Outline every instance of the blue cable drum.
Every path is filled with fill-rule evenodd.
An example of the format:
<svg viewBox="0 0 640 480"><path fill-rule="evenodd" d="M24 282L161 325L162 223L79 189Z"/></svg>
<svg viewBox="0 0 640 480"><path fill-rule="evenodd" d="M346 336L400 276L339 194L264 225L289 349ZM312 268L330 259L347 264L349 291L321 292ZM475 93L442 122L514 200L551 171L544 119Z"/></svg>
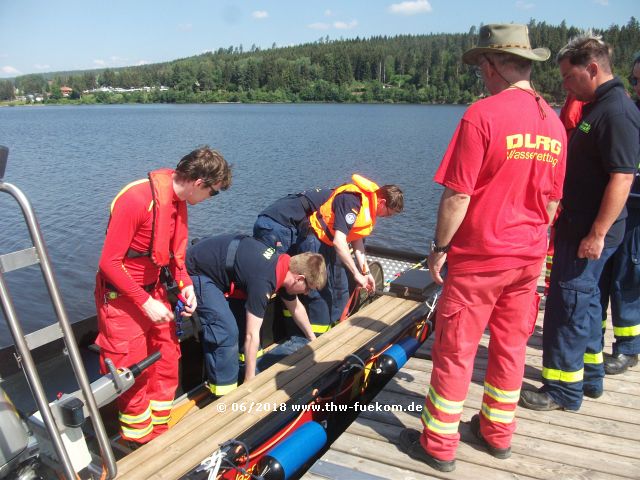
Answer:
<svg viewBox="0 0 640 480"><path fill-rule="evenodd" d="M310 421L302 425L281 443L274 448L264 457L260 461L258 469L265 480L287 480L293 476L302 466L321 450L327 440L327 435L325 429L318 423L314 421Z"/></svg>
<svg viewBox="0 0 640 480"><path fill-rule="evenodd" d="M381 370L380 374L384 376L394 375L407 361L416 351L420 347L420 342L415 338L409 335L393 345L382 354L379 358L376 366Z"/></svg>

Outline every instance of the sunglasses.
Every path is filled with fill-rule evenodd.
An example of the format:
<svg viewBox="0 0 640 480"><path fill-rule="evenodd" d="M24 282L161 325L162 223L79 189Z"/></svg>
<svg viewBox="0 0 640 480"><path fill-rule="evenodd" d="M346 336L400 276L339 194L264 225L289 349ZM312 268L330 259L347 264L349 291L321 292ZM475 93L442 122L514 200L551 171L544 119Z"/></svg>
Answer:
<svg viewBox="0 0 640 480"><path fill-rule="evenodd" d="M211 197L214 197L220 193L220 192L221 191L217 190L211 186L210 188L209 186L209 193Z"/></svg>

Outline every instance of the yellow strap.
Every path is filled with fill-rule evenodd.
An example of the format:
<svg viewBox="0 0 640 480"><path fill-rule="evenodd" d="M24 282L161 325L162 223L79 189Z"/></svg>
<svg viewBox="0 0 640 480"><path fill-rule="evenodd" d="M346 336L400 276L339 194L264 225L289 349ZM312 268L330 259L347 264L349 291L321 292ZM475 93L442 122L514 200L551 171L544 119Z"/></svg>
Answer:
<svg viewBox="0 0 640 480"><path fill-rule="evenodd" d="M325 325L311 324L312 330L315 333L325 333L329 330L331 329L331 325Z"/></svg>
<svg viewBox="0 0 640 480"><path fill-rule="evenodd" d="M264 354L264 350L262 349L257 350L256 359L261 358ZM240 362L245 362L245 355L243 352L239 352L238 356Z"/></svg>
<svg viewBox="0 0 640 480"><path fill-rule="evenodd" d="M494 422L506 424L513 423L515 416L515 411L508 411L490 407L485 403L483 401L481 409L482 413L489 421Z"/></svg>
<svg viewBox="0 0 640 480"><path fill-rule="evenodd" d="M485 381L484 386L484 393L498 402L503 403L517 403L519 399L520 395L520 389L512 391L502 390L495 387Z"/></svg>
<svg viewBox="0 0 640 480"><path fill-rule="evenodd" d="M429 391L427 397L434 407L439 410L447 414L462 414L464 401L452 401L448 400L441 396L436 393L432 386L430 386Z"/></svg>
<svg viewBox="0 0 640 480"><path fill-rule="evenodd" d="M130 183L125 186L115 197L112 202L110 208L110 210L112 213L115 206L116 201L129 189L137 185L145 182L149 182L148 178L146 179L141 179Z"/></svg>
<svg viewBox="0 0 640 480"><path fill-rule="evenodd" d="M584 356L584 363L587 364L602 364L603 362L603 355L602 350L601 352L595 353L585 353Z"/></svg>
<svg viewBox="0 0 640 480"><path fill-rule="evenodd" d="M582 381L584 376L584 369L572 372L565 372L560 370L543 367L542 377L548 380L558 381L568 383L572 383Z"/></svg>
<svg viewBox="0 0 640 480"><path fill-rule="evenodd" d="M149 434L153 431L153 425L149 423L149 425L141 429L132 428L121 425L122 434L128 438L137 439L144 437Z"/></svg>
<svg viewBox="0 0 640 480"><path fill-rule="evenodd" d="M422 414L422 420L424 421L426 428L438 434L453 435L457 433L459 425L459 421L447 423L435 419L427 409L425 409Z"/></svg>
<svg viewBox="0 0 640 480"><path fill-rule="evenodd" d="M151 411L148 406L147 410L140 414L136 415L132 415L121 412L119 412L119 422L124 423L131 424L142 423L151 418Z"/></svg>
<svg viewBox="0 0 640 480"><path fill-rule="evenodd" d="M163 401L151 400L150 402L150 406L151 410L156 411L160 411L171 410L173 406L173 401L171 400L167 401Z"/></svg>
<svg viewBox="0 0 640 480"><path fill-rule="evenodd" d="M619 337L631 337L640 335L640 325L633 325L635 326L623 327L613 327L614 336Z"/></svg>
<svg viewBox="0 0 640 480"><path fill-rule="evenodd" d="M217 396L221 396L226 394L229 393L237 388L237 383L233 383L235 384L227 385L220 385L208 384L207 386L211 393Z"/></svg>
<svg viewBox="0 0 640 480"><path fill-rule="evenodd" d="M163 416L158 416L152 415L152 424L155 425L164 424L168 424L171 418L171 415Z"/></svg>

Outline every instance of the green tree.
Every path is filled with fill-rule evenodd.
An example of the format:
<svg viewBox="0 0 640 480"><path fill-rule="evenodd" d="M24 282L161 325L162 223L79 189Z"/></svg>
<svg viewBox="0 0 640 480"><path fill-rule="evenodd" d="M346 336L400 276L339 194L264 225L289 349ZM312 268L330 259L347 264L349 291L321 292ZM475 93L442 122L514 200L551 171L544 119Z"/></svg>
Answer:
<svg viewBox="0 0 640 480"><path fill-rule="evenodd" d="M0 100L15 100L15 90L13 82L9 80L0 80Z"/></svg>

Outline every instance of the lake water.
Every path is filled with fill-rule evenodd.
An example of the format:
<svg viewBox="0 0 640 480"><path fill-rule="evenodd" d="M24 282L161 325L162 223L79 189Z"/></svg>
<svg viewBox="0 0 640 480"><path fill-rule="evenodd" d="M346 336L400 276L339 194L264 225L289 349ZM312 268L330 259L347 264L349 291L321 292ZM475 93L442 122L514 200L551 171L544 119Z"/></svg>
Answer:
<svg viewBox="0 0 640 480"><path fill-rule="evenodd" d="M158 167L174 167L179 159L197 146L207 144L219 150L233 166L233 186L226 192L189 210L191 237L233 232L249 232L260 209L284 195L317 186L336 186L349 180L351 173L358 172L380 184L397 183L405 193L405 213L379 221L370 241L383 245L425 251L433 232L441 188L431 180L465 107L451 106L383 105L223 105L142 105L0 108L0 144L10 148L5 180L21 188L30 199L38 216L70 320L75 321L95 314L92 294L96 267L101 250L111 200L124 185ZM20 318L27 332L46 326L56 320L38 266L5 274ZM18 206L9 195L0 195L0 254L32 246ZM13 343L3 318L0 324L0 346Z"/></svg>

